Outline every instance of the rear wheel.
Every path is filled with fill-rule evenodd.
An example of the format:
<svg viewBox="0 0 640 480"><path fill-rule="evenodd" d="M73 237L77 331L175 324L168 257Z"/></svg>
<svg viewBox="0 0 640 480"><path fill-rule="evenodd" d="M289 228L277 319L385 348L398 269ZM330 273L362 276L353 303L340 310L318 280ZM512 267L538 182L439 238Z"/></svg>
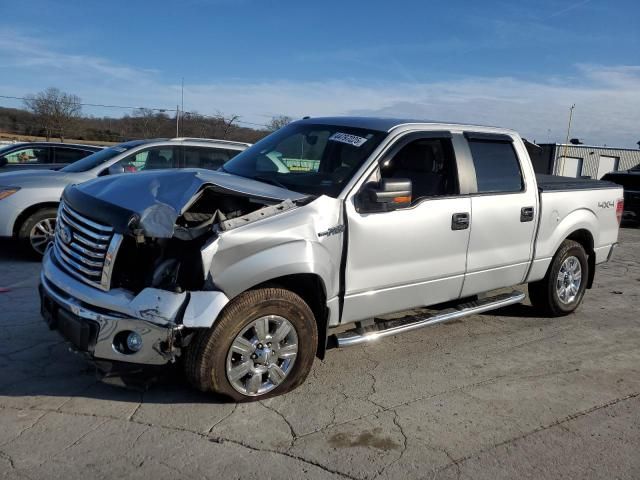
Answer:
<svg viewBox="0 0 640 480"><path fill-rule="evenodd" d="M42 258L47 246L54 238L57 213L57 209L53 208L43 208L38 210L25 219L18 232L18 239L27 252L35 258Z"/></svg>
<svg viewBox="0 0 640 480"><path fill-rule="evenodd" d="M528 287L530 299L533 305L547 315L554 316L562 316L573 312L580 304L583 298L589 273L589 267L586 253L582 245L572 240L565 240L554 257L545 277L537 282L530 283Z"/></svg>
<svg viewBox="0 0 640 480"><path fill-rule="evenodd" d="M186 352L185 365L187 375L191 383L202 391L211 391L230 397L236 401L248 401L261 399L285 393L295 388L305 380L311 368L317 348L317 327L313 314L305 302L296 294L280 288L267 288L249 291L240 295L229 304L217 320L213 328L198 334Z"/></svg>

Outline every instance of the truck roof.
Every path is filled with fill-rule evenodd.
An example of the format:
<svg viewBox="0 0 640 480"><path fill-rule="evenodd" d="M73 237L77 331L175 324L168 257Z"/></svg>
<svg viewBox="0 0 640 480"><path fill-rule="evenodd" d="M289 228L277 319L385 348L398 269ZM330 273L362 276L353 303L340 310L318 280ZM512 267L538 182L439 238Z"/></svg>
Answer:
<svg viewBox="0 0 640 480"><path fill-rule="evenodd" d="M513 130L499 127L450 122L419 119L408 119L377 117L355 116L339 116L335 117L329 117L305 118L299 121L305 123L335 125L388 132L400 127L412 125L421 125L435 127L447 127L466 128L476 130L484 130L494 132L517 133Z"/></svg>

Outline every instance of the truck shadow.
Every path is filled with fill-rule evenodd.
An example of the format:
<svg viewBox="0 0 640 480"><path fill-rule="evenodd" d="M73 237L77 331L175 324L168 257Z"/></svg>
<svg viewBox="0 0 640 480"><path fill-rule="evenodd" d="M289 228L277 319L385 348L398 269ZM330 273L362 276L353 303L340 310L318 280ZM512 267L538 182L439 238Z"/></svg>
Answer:
<svg viewBox="0 0 640 480"><path fill-rule="evenodd" d="M0 238L0 262L7 261L17 261L31 263L38 263L40 260L27 254L15 240L6 238Z"/></svg>
<svg viewBox="0 0 640 480"><path fill-rule="evenodd" d="M486 316L507 317L537 318L543 318L544 316L536 309L533 306L524 304L514 304L498 309L486 312L480 315Z"/></svg>

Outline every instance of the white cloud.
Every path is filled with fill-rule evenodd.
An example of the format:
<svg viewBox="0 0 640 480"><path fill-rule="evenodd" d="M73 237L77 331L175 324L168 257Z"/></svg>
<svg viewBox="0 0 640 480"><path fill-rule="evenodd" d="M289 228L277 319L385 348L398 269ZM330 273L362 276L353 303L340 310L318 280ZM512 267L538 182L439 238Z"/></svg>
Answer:
<svg viewBox="0 0 640 480"><path fill-rule="evenodd" d="M569 105L576 104L572 134L590 143L634 147L640 136L640 65L621 66L578 64L571 76L549 78L545 81L525 80L513 77L491 77L469 76L430 82L414 81L407 74L401 82L373 82L354 79L328 79L321 81L255 81L240 79L198 84L185 84L185 108L203 113L239 114L244 121L265 123L271 115L286 114L293 117L354 114L409 117L497 125L514 128L527 137L542 142L564 140ZM176 105L179 88L174 74L133 67L95 56L60 53L43 42L6 31L0 37L0 93L20 95L55 86L79 95L85 102L172 108ZM120 111L85 108L86 113L120 115Z"/></svg>

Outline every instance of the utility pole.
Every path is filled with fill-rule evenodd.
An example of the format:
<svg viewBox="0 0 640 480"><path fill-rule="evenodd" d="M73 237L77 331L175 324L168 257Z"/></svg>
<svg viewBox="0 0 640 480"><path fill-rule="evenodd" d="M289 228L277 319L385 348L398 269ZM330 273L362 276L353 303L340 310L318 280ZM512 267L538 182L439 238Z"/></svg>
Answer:
<svg viewBox="0 0 640 480"><path fill-rule="evenodd" d="M184 77L182 77L181 86L181 113L182 111L181 120L181 130L184 135L184 127L183 123L184 115Z"/></svg>
<svg viewBox="0 0 640 480"><path fill-rule="evenodd" d="M176 137L179 137L179 127L180 111L180 107L178 104L176 107Z"/></svg>
<svg viewBox="0 0 640 480"><path fill-rule="evenodd" d="M575 108L575 104L572 104L569 110L569 116L567 132L565 144L563 150L562 159L563 157L563 164L566 158L568 145L569 141L572 118L573 112Z"/></svg>

